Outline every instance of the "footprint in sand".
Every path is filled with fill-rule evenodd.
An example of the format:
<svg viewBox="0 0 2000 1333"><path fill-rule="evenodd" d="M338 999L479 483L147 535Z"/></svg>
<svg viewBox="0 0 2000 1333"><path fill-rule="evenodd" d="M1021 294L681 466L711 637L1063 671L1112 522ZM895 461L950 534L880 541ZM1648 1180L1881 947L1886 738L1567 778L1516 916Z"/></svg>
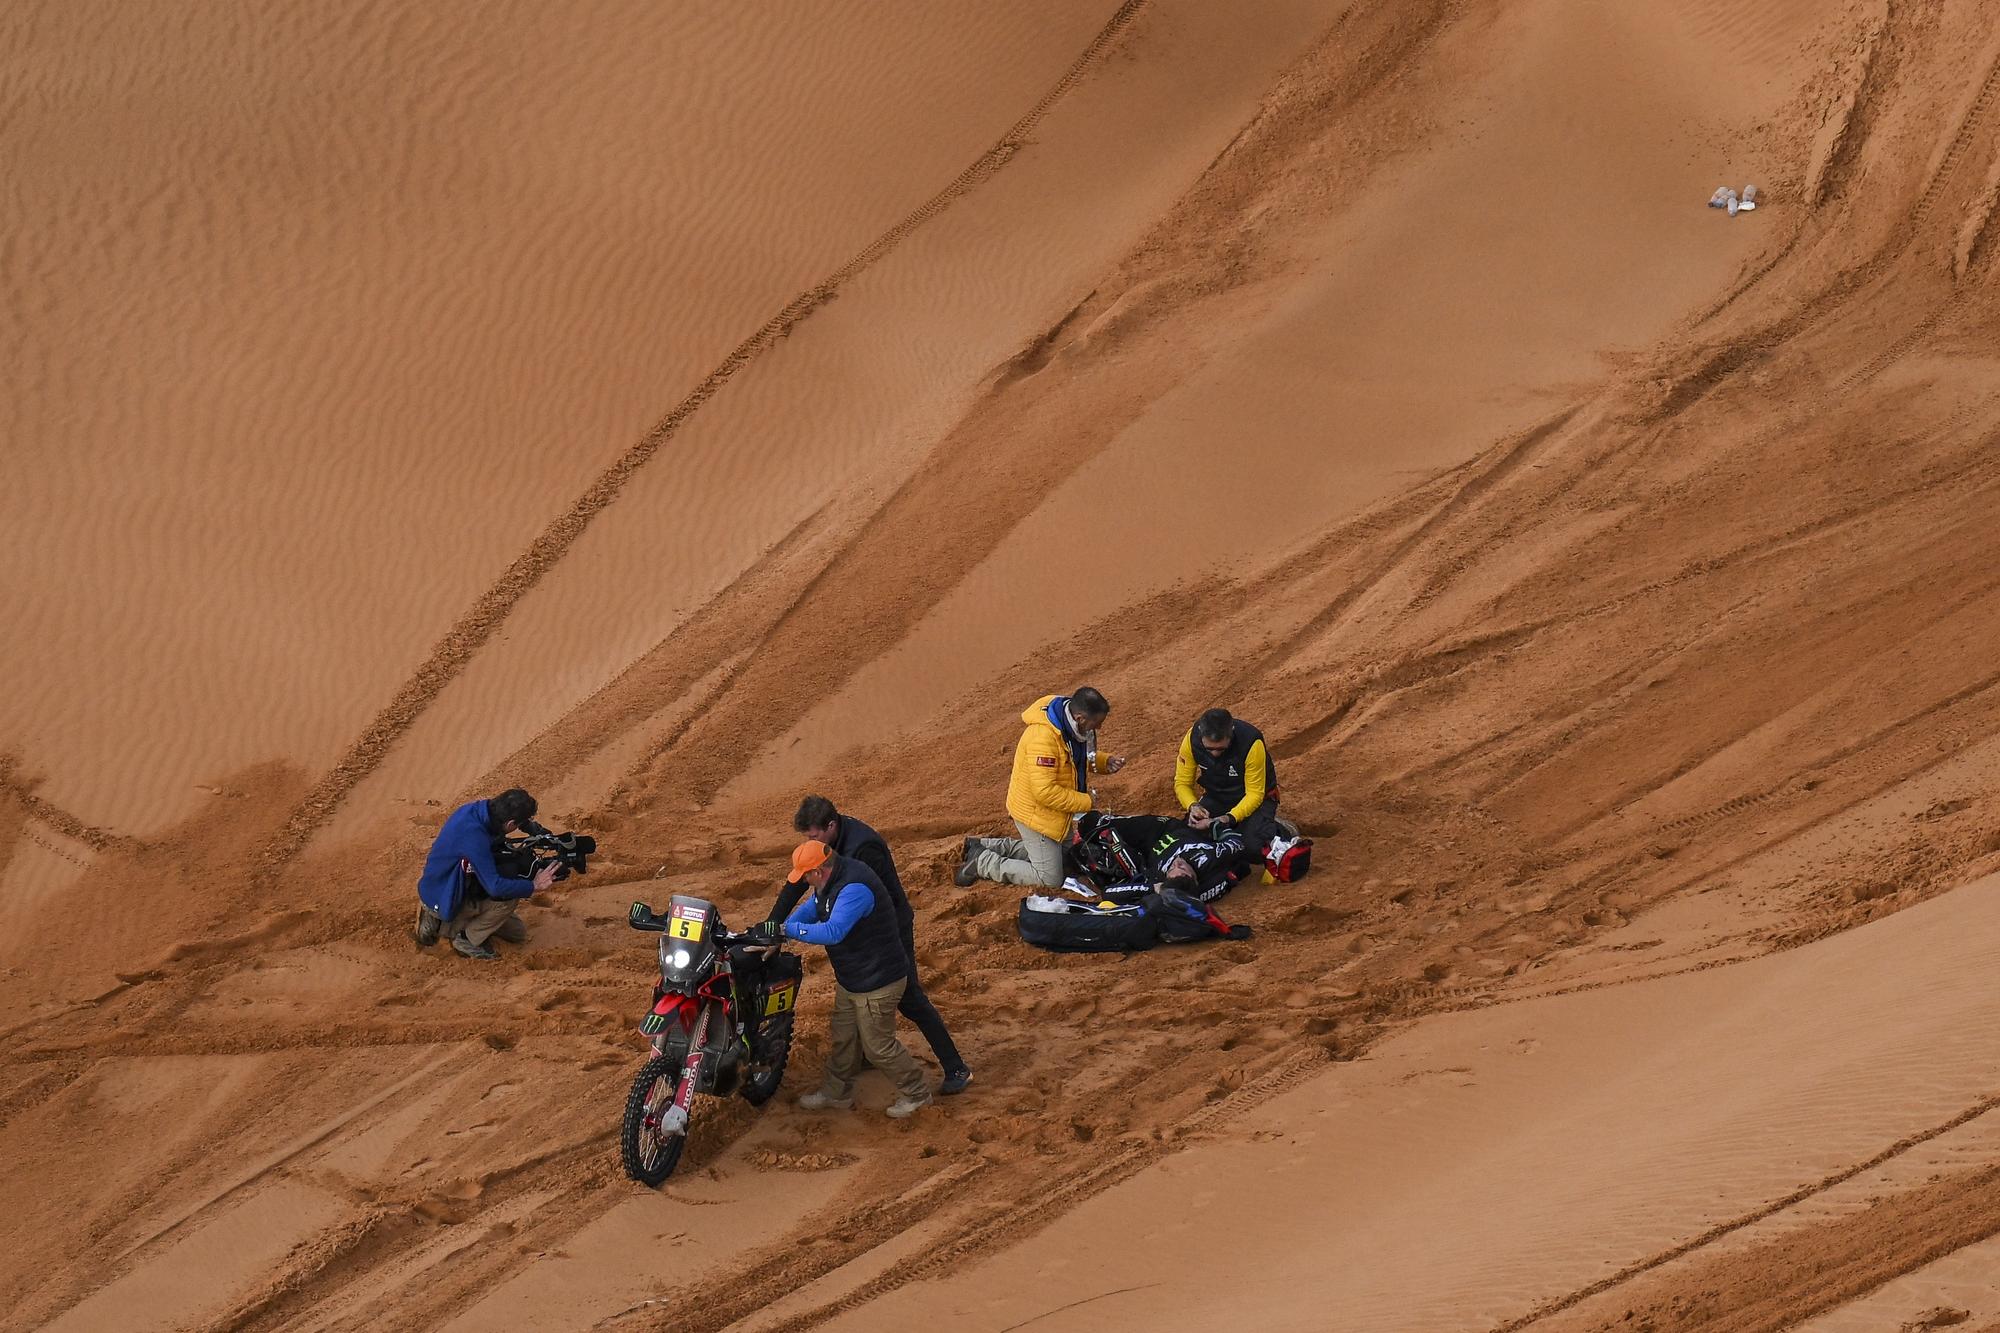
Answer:
<svg viewBox="0 0 2000 1333"><path fill-rule="evenodd" d="M1454 1086L1462 1088L1474 1086L1475 1082L1470 1069L1465 1067L1450 1067L1439 1069L1416 1070L1404 1075L1400 1082L1407 1084L1422 1080L1434 1079L1447 1081Z"/></svg>
<svg viewBox="0 0 2000 1333"><path fill-rule="evenodd" d="M1973 802L1965 799L1955 799L1934 804L1914 818L1921 821L1931 821L1944 818L1969 808Z"/></svg>
<svg viewBox="0 0 2000 1333"><path fill-rule="evenodd" d="M853 1154L841 1152L821 1152L795 1153L766 1148L750 1153L748 1162L757 1170L802 1173L814 1173L837 1169L850 1164L856 1160Z"/></svg>

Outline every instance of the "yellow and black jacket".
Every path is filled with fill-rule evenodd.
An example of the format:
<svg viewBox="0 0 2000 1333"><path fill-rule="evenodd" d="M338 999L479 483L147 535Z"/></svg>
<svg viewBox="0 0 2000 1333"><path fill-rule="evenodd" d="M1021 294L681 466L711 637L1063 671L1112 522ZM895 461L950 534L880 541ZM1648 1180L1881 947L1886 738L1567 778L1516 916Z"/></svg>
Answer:
<svg viewBox="0 0 2000 1333"><path fill-rule="evenodd" d="M1213 813L1229 815L1241 823L1268 800L1275 804L1278 798L1278 779L1265 739L1259 729L1238 719L1233 722L1229 748L1215 756L1197 741L1193 727L1183 737L1176 763L1175 789L1183 809L1200 802Z"/></svg>

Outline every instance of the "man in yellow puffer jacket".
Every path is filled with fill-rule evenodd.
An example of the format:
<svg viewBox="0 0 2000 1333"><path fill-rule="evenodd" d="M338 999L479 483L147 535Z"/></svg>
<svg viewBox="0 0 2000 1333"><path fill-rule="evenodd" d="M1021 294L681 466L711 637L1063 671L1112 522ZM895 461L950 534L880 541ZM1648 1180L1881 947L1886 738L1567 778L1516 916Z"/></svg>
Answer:
<svg viewBox="0 0 2000 1333"><path fill-rule="evenodd" d="M1083 773L1090 764L1097 772L1116 773L1126 763L1123 756L1103 757L1095 755L1094 735L1109 713L1109 704L1098 690L1085 685L1069 695L1043 696L1021 714L1025 729L1016 747L1006 806L1021 835L1017 838L965 838L962 864L954 879L962 887L979 880L1049 888L1060 886L1064 878L1062 846L1069 832L1071 816L1092 809L1093 799Z"/></svg>

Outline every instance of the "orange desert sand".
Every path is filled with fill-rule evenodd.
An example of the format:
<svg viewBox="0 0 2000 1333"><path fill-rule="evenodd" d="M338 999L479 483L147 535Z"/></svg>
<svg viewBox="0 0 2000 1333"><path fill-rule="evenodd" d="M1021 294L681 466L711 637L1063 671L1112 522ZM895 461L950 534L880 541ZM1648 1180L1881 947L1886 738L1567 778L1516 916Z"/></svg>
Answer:
<svg viewBox="0 0 2000 1333"><path fill-rule="evenodd" d="M2000 39L1990 0L1103 0L427 6L23 0L0 9L6 660L0 721L0 1328L63 1330L1483 1330L2000 1329ZM746 924L769 903L811 790L889 833L917 908L920 967L977 1073L971 1090L898 1124L877 1074L850 1115L796 1109L824 1062L831 979L814 949L787 1087L768 1109L704 1100L680 1171L658 1192L625 1180L614 1142L655 960L624 907L692 891ZM1289 815L1318 840L1307 880L1241 888L1221 906L1255 937L1120 957L1041 954L1016 938L1017 890L951 884L962 833L996 831L1021 708L1086 681L1110 696L1108 806L1170 809L1172 749L1200 709L1224 703L1272 737ZM417 867L451 806L517 784L604 848L592 870L524 908L530 940L487 966L409 944ZM1732 218L1704 201L1751 182L1761 207Z"/></svg>

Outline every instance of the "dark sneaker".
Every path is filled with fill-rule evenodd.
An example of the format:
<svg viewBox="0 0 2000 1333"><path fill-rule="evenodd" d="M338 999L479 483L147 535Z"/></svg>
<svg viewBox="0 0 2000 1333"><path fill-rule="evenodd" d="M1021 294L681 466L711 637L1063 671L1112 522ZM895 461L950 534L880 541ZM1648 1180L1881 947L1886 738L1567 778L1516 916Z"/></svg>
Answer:
<svg viewBox="0 0 2000 1333"><path fill-rule="evenodd" d="M946 1096L956 1095L963 1092L969 1086L973 1076L968 1066L945 1073L939 1088L939 1095Z"/></svg>
<svg viewBox="0 0 2000 1333"><path fill-rule="evenodd" d="M485 961L497 960L500 955L488 944L472 944L463 934L452 938L452 947L459 955L471 959Z"/></svg>
<svg viewBox="0 0 2000 1333"><path fill-rule="evenodd" d="M418 948L428 948L436 944L440 934L442 925L442 919L427 907L421 906L412 936Z"/></svg>
<svg viewBox="0 0 2000 1333"><path fill-rule="evenodd" d="M979 851L983 850L985 839L979 836L968 835L963 838L961 858L962 862L970 861Z"/></svg>
<svg viewBox="0 0 2000 1333"><path fill-rule="evenodd" d="M518 917L508 917L493 933L492 937L511 944L520 944L525 942L528 934L525 922Z"/></svg>
<svg viewBox="0 0 2000 1333"><path fill-rule="evenodd" d="M979 877L974 868L973 864L969 861L960 866L954 874L954 882L958 887L969 888L979 881Z"/></svg>

